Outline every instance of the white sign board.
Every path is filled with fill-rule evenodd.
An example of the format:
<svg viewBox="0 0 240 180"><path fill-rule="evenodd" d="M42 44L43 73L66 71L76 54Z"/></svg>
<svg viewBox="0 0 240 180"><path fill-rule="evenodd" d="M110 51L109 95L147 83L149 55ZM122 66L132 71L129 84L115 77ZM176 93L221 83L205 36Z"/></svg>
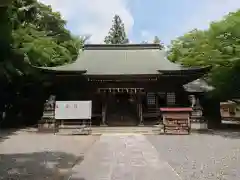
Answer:
<svg viewBox="0 0 240 180"><path fill-rule="evenodd" d="M92 101L56 101L55 114L55 119L91 119L92 111Z"/></svg>

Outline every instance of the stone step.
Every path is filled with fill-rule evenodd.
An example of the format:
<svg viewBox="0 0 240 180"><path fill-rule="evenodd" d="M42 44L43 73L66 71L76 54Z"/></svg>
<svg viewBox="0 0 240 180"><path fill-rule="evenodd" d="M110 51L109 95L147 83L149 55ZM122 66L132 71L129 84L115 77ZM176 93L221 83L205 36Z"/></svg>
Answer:
<svg viewBox="0 0 240 180"><path fill-rule="evenodd" d="M160 133L160 129L162 129L159 127L92 127L92 134L100 134L117 133L131 133L148 134L158 134Z"/></svg>

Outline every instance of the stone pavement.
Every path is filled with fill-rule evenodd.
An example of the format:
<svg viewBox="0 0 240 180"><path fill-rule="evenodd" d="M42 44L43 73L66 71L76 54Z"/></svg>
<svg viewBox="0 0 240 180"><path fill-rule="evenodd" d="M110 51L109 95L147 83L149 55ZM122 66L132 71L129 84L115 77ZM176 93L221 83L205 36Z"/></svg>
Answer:
<svg viewBox="0 0 240 180"><path fill-rule="evenodd" d="M41 134L33 132L27 132L24 130L19 130L12 132L5 131L0 131L0 180L60 180L65 178L65 176L68 176L68 171L78 162L83 161L85 152L100 138L97 136L67 136L48 134Z"/></svg>
<svg viewBox="0 0 240 180"><path fill-rule="evenodd" d="M100 137L100 140L95 143L86 155L83 161L72 169L72 174L69 180L136 180L157 180L161 179L174 180L181 180L180 176L179 176L169 164L160 157L158 152L146 138L144 135L136 134L131 134L127 135L121 134L105 134Z"/></svg>

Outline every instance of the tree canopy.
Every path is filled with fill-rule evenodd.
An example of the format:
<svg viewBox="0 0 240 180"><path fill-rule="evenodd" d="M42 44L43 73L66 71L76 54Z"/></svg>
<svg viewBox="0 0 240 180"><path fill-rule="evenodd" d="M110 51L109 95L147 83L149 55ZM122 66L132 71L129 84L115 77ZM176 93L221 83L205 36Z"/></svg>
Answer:
<svg viewBox="0 0 240 180"><path fill-rule="evenodd" d="M0 37L0 52L1 56L0 61L0 78L1 82L0 95L0 121L2 117L1 113L6 111L10 118L10 115L15 123L18 112L24 110L23 106L27 104L31 107L42 105L41 104L44 99L42 90L44 89L41 81L44 76L40 75L33 66L55 66L74 61L77 57L80 49L85 41L83 38L73 36L65 27L66 23L58 12L54 12L51 8L51 6L44 5L36 0L12 0L11 3L2 5L2 0L0 4L0 26L1 30ZM24 118L30 118L29 114Z"/></svg>
<svg viewBox="0 0 240 180"><path fill-rule="evenodd" d="M211 23L211 24L207 30L193 30L180 37L176 40L172 41L169 52L169 59L174 62L178 62L186 66L205 66L210 65L212 66L212 70L206 78L215 88L214 95L222 99L226 99L238 96L240 96L240 30L239 32L240 25L240 11L237 11L226 16L220 21Z"/></svg>
<svg viewBox="0 0 240 180"><path fill-rule="evenodd" d="M113 19L113 24L108 34L105 38L104 42L107 44L125 44L129 42L129 41L126 34L124 24L121 19L120 16L116 15L115 15Z"/></svg>
<svg viewBox="0 0 240 180"><path fill-rule="evenodd" d="M154 45L155 44L159 44L160 45L160 49L163 49L164 47L163 43L161 41L158 36L155 36L153 40Z"/></svg>
<svg viewBox="0 0 240 180"><path fill-rule="evenodd" d="M54 66L59 65L70 62L75 60L81 47L83 43L83 39L78 38L71 35L69 31L65 27L66 23L61 17L60 13L52 11L51 7L38 2L35 0L26 1L22 0L14 0L12 6L11 17L12 17L11 21L13 26L13 30L12 34L13 38L13 48L16 49L25 55L25 60L26 60L33 65L40 66Z"/></svg>
<svg viewBox="0 0 240 180"><path fill-rule="evenodd" d="M1 65L0 63L1 73L1 77L9 77L13 75L18 75L29 74L29 64L35 66L55 66L60 65L74 61L78 57L79 50L82 46L85 40L82 38L71 35L69 31L65 27L66 23L58 12L54 12L51 8L51 6L44 5L36 0L14 0L6 6L0 6L0 26L1 28L0 41Z"/></svg>
<svg viewBox="0 0 240 180"><path fill-rule="evenodd" d="M141 44L149 44L147 43L159 44L160 45L160 49L163 49L164 47L163 43L161 41L158 36L154 36L154 37L152 41L153 42L143 41L142 40Z"/></svg>

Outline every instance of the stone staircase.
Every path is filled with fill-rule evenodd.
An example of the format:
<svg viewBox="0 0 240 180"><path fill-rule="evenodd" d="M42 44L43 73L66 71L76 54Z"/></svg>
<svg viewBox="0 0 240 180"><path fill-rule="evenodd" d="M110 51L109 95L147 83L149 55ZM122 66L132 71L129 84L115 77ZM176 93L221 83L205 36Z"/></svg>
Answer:
<svg viewBox="0 0 240 180"><path fill-rule="evenodd" d="M143 134L156 135L161 133L161 126L147 126L134 126L130 127L128 126L126 127L93 127L91 128L92 132L91 134L93 135L110 134L133 134L131 133L138 134Z"/></svg>

